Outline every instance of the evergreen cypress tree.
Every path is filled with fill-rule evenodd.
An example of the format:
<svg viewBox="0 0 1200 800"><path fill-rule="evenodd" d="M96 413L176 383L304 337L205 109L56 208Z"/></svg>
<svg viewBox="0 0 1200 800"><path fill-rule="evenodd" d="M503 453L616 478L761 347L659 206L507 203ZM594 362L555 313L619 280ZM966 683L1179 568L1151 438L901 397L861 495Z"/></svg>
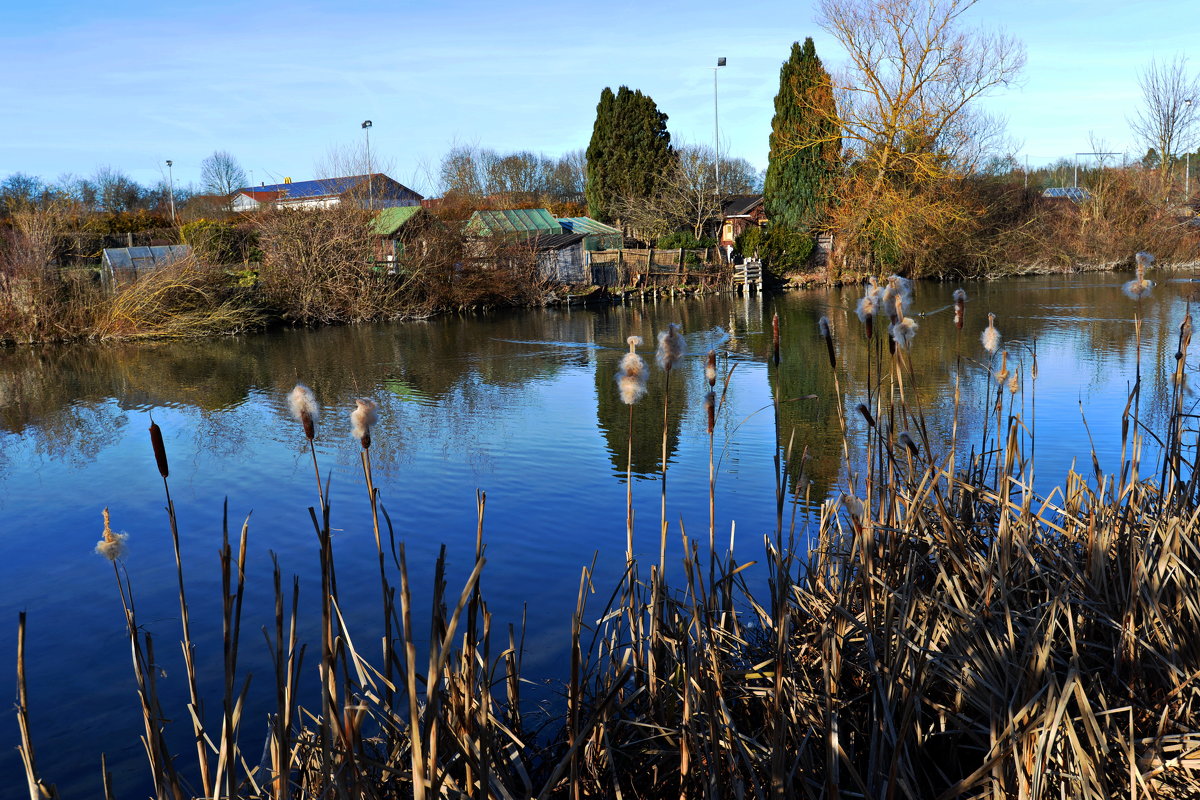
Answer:
<svg viewBox="0 0 1200 800"><path fill-rule="evenodd" d="M607 87L602 91L592 137L587 150L587 178L586 195L590 216L606 222L613 220L615 202L621 197L650 196L659 178L666 173L673 157L666 125L667 115L659 111L652 98L622 85L615 94Z"/></svg>
<svg viewBox="0 0 1200 800"><path fill-rule="evenodd" d="M770 153L764 188L764 207L773 229L781 228L790 232L812 232L823 224L835 180L840 169L841 141L837 126L831 78L823 67L810 36L802 45L794 42L789 60L782 65L770 139Z"/></svg>

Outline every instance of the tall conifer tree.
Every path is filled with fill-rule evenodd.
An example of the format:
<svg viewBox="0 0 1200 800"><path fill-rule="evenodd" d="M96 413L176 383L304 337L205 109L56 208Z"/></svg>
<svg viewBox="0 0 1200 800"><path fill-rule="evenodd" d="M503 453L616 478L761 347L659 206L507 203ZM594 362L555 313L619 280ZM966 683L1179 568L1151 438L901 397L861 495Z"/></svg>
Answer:
<svg viewBox="0 0 1200 800"><path fill-rule="evenodd" d="M810 36L802 45L794 42L789 60L782 65L770 139L770 153L764 188L764 206L771 224L795 232L812 232L823 224L840 165L841 140L837 126L831 79L815 52L815 47Z"/></svg>
<svg viewBox="0 0 1200 800"><path fill-rule="evenodd" d="M614 94L610 88L604 88L599 102L592 136L587 152L587 176L586 197L590 215L602 221L612 221L616 200L621 197L647 197L651 195L657 182L667 171L673 157L667 125L667 115L661 112L649 96L623 86Z"/></svg>

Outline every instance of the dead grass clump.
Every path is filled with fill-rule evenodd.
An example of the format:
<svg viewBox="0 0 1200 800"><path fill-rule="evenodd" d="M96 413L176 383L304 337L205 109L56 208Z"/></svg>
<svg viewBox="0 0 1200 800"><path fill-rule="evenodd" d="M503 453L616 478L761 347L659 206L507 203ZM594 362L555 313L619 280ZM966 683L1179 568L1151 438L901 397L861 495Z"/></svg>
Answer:
<svg viewBox="0 0 1200 800"><path fill-rule="evenodd" d="M190 255L140 275L137 279L117 287L98 311L92 332L95 337L103 339L130 338L178 338L240 332L260 326L266 317L242 291L238 290L220 267L206 266Z"/></svg>

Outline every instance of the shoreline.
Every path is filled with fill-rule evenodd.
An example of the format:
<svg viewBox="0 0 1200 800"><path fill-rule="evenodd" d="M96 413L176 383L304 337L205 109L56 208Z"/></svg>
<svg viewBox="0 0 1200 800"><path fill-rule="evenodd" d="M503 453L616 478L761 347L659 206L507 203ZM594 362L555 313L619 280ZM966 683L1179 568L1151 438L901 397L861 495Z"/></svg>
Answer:
<svg viewBox="0 0 1200 800"><path fill-rule="evenodd" d="M223 332L210 331L193 334L139 333L123 335L97 335L92 332L59 338L27 340L0 334L0 351L23 346L180 341L248 335L286 328L311 328L391 322L407 322L427 320L454 314L505 312L541 308L596 308L620 304L630 300L666 297L697 297L718 294L741 294L737 287L624 287L611 289L592 285L587 287L561 287L547 291L540 303L476 306L362 321L334 321L305 325L294 325L281 318L268 318L262 326ZM989 282L1020 277L1108 272L1119 273L1132 270L1131 258L1118 261L1073 265L1069 267L1049 264L1031 264L972 277L945 274L914 279L919 282L944 283L959 281ZM824 270L788 274L772 288L763 288L762 294L859 285L865 280L867 272L853 279L830 280ZM1183 262L1156 262L1153 270L1163 272L1199 271L1200 263L1199 259Z"/></svg>

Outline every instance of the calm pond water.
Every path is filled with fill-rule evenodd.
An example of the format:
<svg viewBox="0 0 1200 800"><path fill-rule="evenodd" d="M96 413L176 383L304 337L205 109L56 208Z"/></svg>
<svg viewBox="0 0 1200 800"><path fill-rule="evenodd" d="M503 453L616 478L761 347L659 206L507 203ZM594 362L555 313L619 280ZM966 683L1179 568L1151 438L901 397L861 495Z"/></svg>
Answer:
<svg viewBox="0 0 1200 800"><path fill-rule="evenodd" d="M655 333L671 322L682 323L691 353L672 378L668 419L669 518L702 540L708 529L703 357L714 346L722 352L721 373L735 367L716 430L718 539L727 542L733 520L741 561L760 557L762 537L774 530L774 454L779 441L809 448L804 480L792 469L788 485L807 484L813 504L845 489L837 417L838 397L817 330L817 318L828 313L837 339L839 380L853 443L861 440L863 421L852 409L867 396L867 348L853 310L860 291L835 289L759 299L727 296L632 304L599 310L557 310L270 334L195 342L0 351L0 529L5 547L0 579L0 684L14 686L17 611L29 612L27 655L32 725L43 775L70 796L94 796L100 789L100 753L106 752L119 797L147 793L139 711L113 571L94 551L106 505L117 529L129 532L128 570L142 622L154 635L176 741L188 741L174 567L162 485L146 435L151 413L165 432L201 674L215 701L220 695L219 548L224 500L234 530L251 511L241 670L256 674L244 728L248 753L265 731L270 699L267 650L257 631L272 620L271 555L302 583L301 640L316 641L317 543L306 509L317 502L306 440L287 412L286 395L298 379L312 386L324 408L316 445L323 476L330 476L336 556L347 620L362 650L379 637L377 563L357 444L350 436L348 416L355 397L371 397L381 405L372 454L382 499L405 546L416 597L426 605L439 546L448 546L451 594L469 571L475 536L475 489L487 491L485 589L497 632L526 615L526 677L548 681L539 698L554 698L554 681L565 674L566 637L581 567L596 559L597 610L623 568L627 414L612 380L629 334L642 335L649 362ZM1039 486L1048 491L1073 463L1090 473L1089 431L1105 471L1117 471L1120 455L1120 416L1135 369L1134 305L1118 289L1128 274L1034 277L967 287L966 329L954 330L949 284L917 285L913 314L919 323L908 395L926 411L933 442L948 438L955 378L962 382L961 428L978 443L989 370L978 336L992 310L1023 383L1014 408L1036 427ZM1153 423L1165 414L1173 354L1191 283L1163 280L1142 308L1143 415ZM636 407L633 461L637 551L657 553L663 379L655 368L647 397ZM8 710L0 727L0 785L22 786L15 715ZM771 316L783 321L781 366L770 365ZM771 407L775 385L783 398L818 397L782 403L778 430ZM672 526L670 563L678 565L679 532ZM1039 369L1037 384L1028 379L1035 342ZM309 657L304 677L316 687L315 657Z"/></svg>

